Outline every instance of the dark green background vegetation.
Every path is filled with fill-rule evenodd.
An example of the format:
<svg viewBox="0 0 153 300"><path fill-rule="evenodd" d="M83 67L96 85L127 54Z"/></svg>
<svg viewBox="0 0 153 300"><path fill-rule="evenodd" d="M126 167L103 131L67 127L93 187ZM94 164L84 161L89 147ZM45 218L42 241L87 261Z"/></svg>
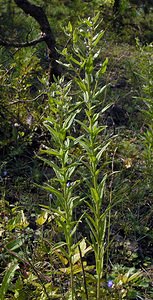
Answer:
<svg viewBox="0 0 153 300"><path fill-rule="evenodd" d="M91 1L75 0L63 0L29 1L31 3L42 7L47 17L56 41L56 47L59 57L62 82L49 82L48 76L50 61L45 40L31 47L12 46L16 43L25 43L41 37L40 26L31 16L25 14L13 0L0 1L0 36L0 61L1 65L0 100L0 260L0 276L2 299L98 299L136 299L151 300L153 296L153 263L152 259L153 247L153 1L122 0L118 1L96 0ZM67 115L75 110L78 112L76 119L65 134L77 140L84 134L84 128L88 123L85 104L80 105L81 89L76 78L83 78L85 69L75 70L70 67L70 59L64 49L73 54L75 44L70 33L80 28L80 23L93 17L98 13L101 22L98 29L104 31L103 36L96 47L102 51L96 60L93 72L97 72L101 65L108 58L107 69L103 71L99 80L99 89L103 86L107 86L97 100L100 108L109 107L100 115L98 123L105 128L98 139L98 147L102 147L109 141L101 160L101 177L107 174L102 211L107 211L107 206L110 205L107 221L107 227L103 244L105 249L104 258L104 271L101 280L101 294L98 298L95 289L96 276L95 257L90 247L91 238L88 222L84 222L84 215L88 210L86 204L91 174L85 171L87 160L82 163L83 151L77 144L70 153L78 163L70 184L76 182L77 192L83 200L72 213L75 221L82 217L83 226L79 224L75 234L75 243L82 241L81 248L83 258L76 252L79 257L75 264L74 281L74 295L70 293L72 286L69 278L70 268L65 245L62 253L53 246L64 239L63 231L50 207L52 200L51 192L42 188L46 182L59 190L53 166L49 163L50 159L57 163L58 158L47 155L41 159L40 152L57 146L50 131L43 125L47 117L59 122L67 109ZM66 94L66 87L72 79L71 91ZM62 92L67 102L60 102ZM85 276L80 265L84 260ZM53 201L53 209L57 209L59 204ZM84 51L85 44L80 46L80 51ZM5 40L11 45L2 45ZM84 41L88 38L84 32ZM111 280L113 285L108 287Z"/></svg>

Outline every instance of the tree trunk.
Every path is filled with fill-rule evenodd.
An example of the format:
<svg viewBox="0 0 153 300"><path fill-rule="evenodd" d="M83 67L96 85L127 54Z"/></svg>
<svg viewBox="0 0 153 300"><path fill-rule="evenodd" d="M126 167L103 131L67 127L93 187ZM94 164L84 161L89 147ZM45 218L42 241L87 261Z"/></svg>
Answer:
<svg viewBox="0 0 153 300"><path fill-rule="evenodd" d="M49 59L50 60L49 65L49 83L51 83L54 79L53 80L54 75L56 78L59 74L60 76L60 68L57 62L58 56L58 54L56 50L56 43L55 38L53 33L46 15L44 11L41 7L30 3L29 1L25 0L14 0L18 7L19 7L28 15L29 15L35 19L39 25L40 26L41 34L44 38L44 40L46 44L48 49Z"/></svg>

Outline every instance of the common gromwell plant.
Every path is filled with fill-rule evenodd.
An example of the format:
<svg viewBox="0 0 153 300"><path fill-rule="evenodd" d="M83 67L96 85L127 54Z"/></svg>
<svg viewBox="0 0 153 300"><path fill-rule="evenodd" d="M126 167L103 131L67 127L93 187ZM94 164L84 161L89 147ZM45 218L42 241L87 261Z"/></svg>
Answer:
<svg viewBox="0 0 153 300"><path fill-rule="evenodd" d="M71 52L65 47L61 54L64 58L64 62L58 61L69 69L71 78L70 82L62 77L53 84L49 93L50 115L44 123L50 132L53 147L40 151L50 156L50 158L42 158L54 171L55 176L43 187L52 195L54 205L50 209L54 213L57 224L63 228L64 240L57 245L69 261L70 275L70 290L67 295L68 299L78 299L75 276L76 270L74 264L74 257L78 246L80 242L76 237L78 234L77 227L80 222L85 223L90 233L88 239L90 245L89 249L93 251L95 259L95 272L96 290L93 295L90 288L85 284L86 269L82 271L84 275L84 287L82 287L82 299L88 299L92 295L96 300L101 299L101 282L103 274L105 247L105 239L107 224L107 215L109 210L109 206L104 208L103 202L106 176L103 166L104 161L103 156L109 144L105 139L104 133L106 126L100 123L101 117L110 105L103 104L103 92L107 86L101 86L100 81L106 70L108 61L107 59L97 68L96 64L100 51L97 46L104 33L103 31L98 32L99 20L99 14L94 17L82 20L74 31L70 22L66 29L66 33L72 42L73 48ZM80 202L85 204L82 212L79 206ZM80 213L75 214L76 210L80 210ZM82 182L84 183L85 189L82 188ZM80 215L79 219L74 216ZM80 125L78 130L76 124ZM79 177L81 172L83 172L81 177Z"/></svg>

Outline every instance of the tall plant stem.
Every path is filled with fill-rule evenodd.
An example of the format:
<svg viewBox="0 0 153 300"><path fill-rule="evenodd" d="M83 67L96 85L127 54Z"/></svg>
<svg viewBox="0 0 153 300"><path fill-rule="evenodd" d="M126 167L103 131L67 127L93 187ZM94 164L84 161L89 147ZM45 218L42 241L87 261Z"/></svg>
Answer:
<svg viewBox="0 0 153 300"><path fill-rule="evenodd" d="M73 270L72 257L70 257L70 268L71 272L70 277L71 291L71 296L72 300L74 300L74 285L73 274Z"/></svg>
<svg viewBox="0 0 153 300"><path fill-rule="evenodd" d="M107 248L106 259L106 263L108 266L109 256L109 246L110 242L111 224L111 209L113 194L113 188L114 172L114 164L115 156L117 149L116 147L113 154L112 162L111 171L112 175L111 173L111 180L109 186L110 191L109 192L109 200L110 208L108 214L108 223L107 227L108 225L107 238Z"/></svg>

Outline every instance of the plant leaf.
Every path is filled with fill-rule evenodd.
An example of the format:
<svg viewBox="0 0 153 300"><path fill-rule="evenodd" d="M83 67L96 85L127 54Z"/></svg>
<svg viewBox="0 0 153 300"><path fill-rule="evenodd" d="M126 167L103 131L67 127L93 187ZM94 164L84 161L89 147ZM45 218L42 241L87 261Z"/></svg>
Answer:
<svg viewBox="0 0 153 300"><path fill-rule="evenodd" d="M38 217L36 221L37 225L41 225L40 226L44 224L47 220L48 216L48 212L46 211L42 211L41 215Z"/></svg>
<svg viewBox="0 0 153 300"><path fill-rule="evenodd" d="M15 272L19 267L18 263L17 262L13 262L9 264L6 270L5 275L3 279L1 288L0 289L1 298L0 299L3 300L5 299L5 296L7 292L9 286L14 276Z"/></svg>

